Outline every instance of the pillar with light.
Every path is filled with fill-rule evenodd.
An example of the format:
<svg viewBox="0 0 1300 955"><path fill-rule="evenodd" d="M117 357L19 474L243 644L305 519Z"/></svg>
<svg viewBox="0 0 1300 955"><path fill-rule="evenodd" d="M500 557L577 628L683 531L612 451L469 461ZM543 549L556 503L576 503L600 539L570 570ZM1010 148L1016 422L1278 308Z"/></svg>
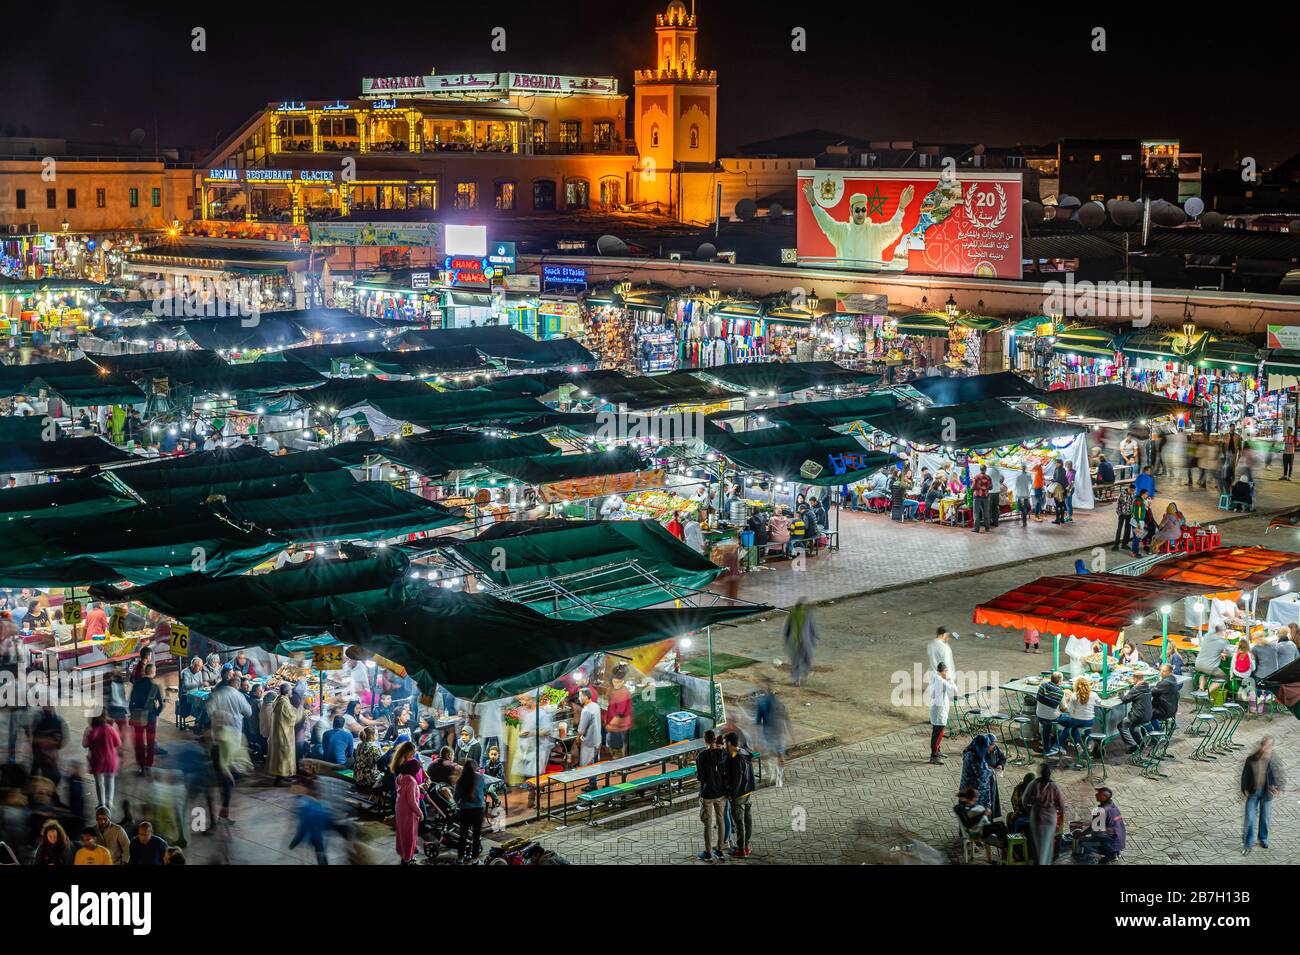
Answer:
<svg viewBox="0 0 1300 955"><path fill-rule="evenodd" d="M1162 667L1168 660L1168 622L1171 609L1170 605L1164 605L1159 608L1161 616L1162 633L1161 654L1161 661Z"/></svg>

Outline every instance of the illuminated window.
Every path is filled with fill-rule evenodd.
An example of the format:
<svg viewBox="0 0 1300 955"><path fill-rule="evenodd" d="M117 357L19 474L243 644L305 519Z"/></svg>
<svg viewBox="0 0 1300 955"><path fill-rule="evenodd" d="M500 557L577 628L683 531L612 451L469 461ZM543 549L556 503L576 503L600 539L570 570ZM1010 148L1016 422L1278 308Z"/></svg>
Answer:
<svg viewBox="0 0 1300 955"><path fill-rule="evenodd" d="M622 179L615 177L607 177L600 180L599 186L600 190L600 202L603 208L615 208L621 204Z"/></svg>
<svg viewBox="0 0 1300 955"><path fill-rule="evenodd" d="M656 149L659 145L659 128L657 124L651 126L651 147Z"/></svg>
<svg viewBox="0 0 1300 955"><path fill-rule="evenodd" d="M613 144L614 132L614 126L612 122L606 121L601 121L593 123L593 137L594 143L598 146L609 146Z"/></svg>
<svg viewBox="0 0 1300 955"><path fill-rule="evenodd" d="M1121 154L1121 161L1129 161L1133 160L1133 154Z"/></svg>
<svg viewBox="0 0 1300 955"><path fill-rule="evenodd" d="M1093 159L1094 162L1100 162L1101 160L1101 155L1099 154L1094 154Z"/></svg>
<svg viewBox="0 0 1300 955"><path fill-rule="evenodd" d="M106 207L106 190L103 188L96 188L96 206L101 209Z"/></svg>
<svg viewBox="0 0 1300 955"><path fill-rule="evenodd" d="M478 198L477 181L458 181L455 186L454 207L458 209L478 209Z"/></svg>
<svg viewBox="0 0 1300 955"><path fill-rule="evenodd" d="M547 211L556 209L557 190L555 181L547 179L538 179L533 182L533 209Z"/></svg>
<svg viewBox="0 0 1300 955"><path fill-rule="evenodd" d="M570 179L565 182L566 207L570 209L589 209L590 188L588 180L584 179Z"/></svg>
<svg viewBox="0 0 1300 955"><path fill-rule="evenodd" d="M516 183L512 181L500 181L495 184L494 206L499 210L514 210L516 206Z"/></svg>
<svg viewBox="0 0 1300 955"><path fill-rule="evenodd" d="M690 126L689 140L690 148L695 149L699 148L699 128L695 125Z"/></svg>
<svg viewBox="0 0 1300 955"><path fill-rule="evenodd" d="M532 138L535 145L546 144L548 137L548 124L546 120L540 119L534 119L532 122Z"/></svg>
<svg viewBox="0 0 1300 955"><path fill-rule="evenodd" d="M575 145L581 142L581 121L562 121L560 127L560 142Z"/></svg>

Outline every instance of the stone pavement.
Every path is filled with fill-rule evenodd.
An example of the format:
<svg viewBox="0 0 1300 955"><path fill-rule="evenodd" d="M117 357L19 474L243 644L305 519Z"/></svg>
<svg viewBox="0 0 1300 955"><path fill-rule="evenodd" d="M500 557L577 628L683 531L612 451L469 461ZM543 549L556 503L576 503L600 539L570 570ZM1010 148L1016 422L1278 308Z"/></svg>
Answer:
<svg viewBox="0 0 1300 955"><path fill-rule="evenodd" d="M939 767L927 763L929 726L919 726L823 751L787 763L784 787L765 786L755 794L753 855L742 863L730 859L726 864L812 864L958 861L959 845L953 807L960 775L960 753L970 738L944 743L949 762ZM1274 800L1270 847L1243 858L1240 851L1241 805L1236 795L1240 768L1249 748L1211 763L1188 761L1195 740L1179 737L1170 750L1178 758L1164 763L1168 779L1145 779L1124 761L1117 743L1108 748L1108 780L1128 826L1128 845L1121 864L1256 864L1300 862L1300 809L1294 789ZM693 856L702 849L701 827L693 798L682 797L674 810L659 810L625 821L614 820L592 827L578 823L544 838L544 843L571 862L599 864L701 864ZM1277 755L1284 767L1300 768L1300 725L1288 713L1245 721L1237 734L1238 740L1252 745L1267 732L1278 740ZM1065 769L1056 776L1065 794L1068 819L1087 819L1095 797L1083 771ZM1009 809L1011 791L1028 769L1009 765L998 783L1004 812ZM1185 719L1191 708L1185 704L1180 715Z"/></svg>
<svg viewBox="0 0 1300 955"><path fill-rule="evenodd" d="M970 529L916 522L892 522L887 515L839 510L840 549L823 549L818 557L808 557L801 573L791 561L776 558L741 578L740 598L786 609L802 597L814 603L951 574L975 571L1015 561L1052 556L1113 541L1116 527L1114 504L1104 504L1091 511L1076 509L1072 524L1055 525L1049 519L1023 527L1005 520L993 532L974 534ZM1188 519L1200 523L1215 523L1234 517L1217 509L1217 491L1187 488L1163 477L1157 487L1156 503L1159 513L1172 499ZM1280 470L1265 471L1257 470L1259 512L1265 512L1300 506L1300 482L1286 483L1274 479ZM833 530L837 519L833 508L828 519Z"/></svg>

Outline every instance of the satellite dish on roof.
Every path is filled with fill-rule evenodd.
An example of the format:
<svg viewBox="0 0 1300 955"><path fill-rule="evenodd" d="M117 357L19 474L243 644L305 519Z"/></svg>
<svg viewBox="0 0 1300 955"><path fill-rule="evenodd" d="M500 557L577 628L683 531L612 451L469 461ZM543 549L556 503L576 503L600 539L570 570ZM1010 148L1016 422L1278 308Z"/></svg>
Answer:
<svg viewBox="0 0 1300 955"><path fill-rule="evenodd" d="M743 198L738 200L735 206L735 214L736 218L742 221L750 221L757 215L757 206L753 199L747 198Z"/></svg>
<svg viewBox="0 0 1300 955"><path fill-rule="evenodd" d="M1082 204L1079 199L1071 195L1065 194L1058 199L1058 208L1077 208Z"/></svg>
<svg viewBox="0 0 1300 955"><path fill-rule="evenodd" d="M621 239L612 235L602 235L597 241L596 245L598 253L605 256L623 256L628 254L628 248L625 242Z"/></svg>
<svg viewBox="0 0 1300 955"><path fill-rule="evenodd" d="M1107 210L1113 223L1122 228L1128 228L1134 226L1141 220L1141 207L1136 203L1125 200L1112 199L1107 202Z"/></svg>
<svg viewBox="0 0 1300 955"><path fill-rule="evenodd" d="M1075 218L1081 226L1091 229L1097 228L1103 225L1106 219L1106 211L1100 202L1091 201L1079 207L1075 214Z"/></svg>
<svg viewBox="0 0 1300 955"><path fill-rule="evenodd" d="M971 150L974 155L979 156L983 155L986 151L986 147L982 144L976 144Z"/></svg>
<svg viewBox="0 0 1300 955"><path fill-rule="evenodd" d="M1183 207L1185 213L1190 217L1194 218L1199 216L1204 212L1205 206L1204 202L1200 197L1192 196L1185 201Z"/></svg>
<svg viewBox="0 0 1300 955"><path fill-rule="evenodd" d="M1181 208L1165 200L1157 200L1150 205L1151 221L1158 225L1168 227L1175 227L1184 223L1187 217Z"/></svg>
<svg viewBox="0 0 1300 955"><path fill-rule="evenodd" d="M1211 231L1217 231L1223 228L1225 221L1225 217L1223 214L1213 211L1203 213L1199 220L1202 230Z"/></svg>
<svg viewBox="0 0 1300 955"><path fill-rule="evenodd" d="M717 254L717 249L714 244L706 242L701 244L696 251L695 256L697 260L708 261L714 259Z"/></svg>
<svg viewBox="0 0 1300 955"><path fill-rule="evenodd" d="M139 146L144 143L146 135L144 128L134 128L131 132L129 137L131 144Z"/></svg>
<svg viewBox="0 0 1300 955"><path fill-rule="evenodd" d="M1044 205L1040 202L1028 200L1022 203L1022 216L1025 221L1032 224L1042 222L1045 215Z"/></svg>
<svg viewBox="0 0 1300 955"><path fill-rule="evenodd" d="M780 203L773 202L769 205L767 216L768 220L780 220L783 218L785 210Z"/></svg>

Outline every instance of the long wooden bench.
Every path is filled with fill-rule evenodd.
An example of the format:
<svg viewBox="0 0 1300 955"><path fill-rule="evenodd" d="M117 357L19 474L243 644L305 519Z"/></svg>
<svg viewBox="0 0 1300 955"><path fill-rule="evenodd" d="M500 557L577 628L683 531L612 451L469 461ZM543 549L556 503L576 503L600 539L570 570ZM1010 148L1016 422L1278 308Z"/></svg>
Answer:
<svg viewBox="0 0 1300 955"><path fill-rule="evenodd" d="M628 797L650 793L654 795L656 802L661 801L665 792L670 796L675 785L680 793L686 780L696 778L696 771L693 766L689 766L580 793L577 798L580 804L588 806L588 823L593 824L594 812L597 806L615 799L625 802Z"/></svg>

